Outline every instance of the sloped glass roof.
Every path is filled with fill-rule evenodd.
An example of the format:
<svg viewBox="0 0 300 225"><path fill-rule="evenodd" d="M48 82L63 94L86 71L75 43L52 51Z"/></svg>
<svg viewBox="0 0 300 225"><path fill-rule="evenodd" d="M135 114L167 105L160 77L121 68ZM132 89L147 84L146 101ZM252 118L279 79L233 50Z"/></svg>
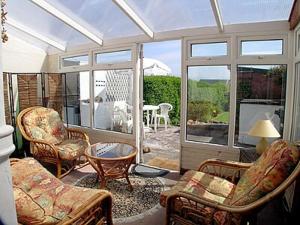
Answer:
<svg viewBox="0 0 300 225"><path fill-rule="evenodd" d="M216 20L210 0L118 0L128 5L134 12L152 31L154 35L161 32L171 31L192 28L213 27L217 26ZM102 38L104 42L111 39L119 39L137 36L143 36L147 37L141 28L115 2L116 0L40 0L38 1L48 3L70 18L77 22L95 35ZM40 7L31 2L32 0L8 0L7 5L8 17L48 38L65 46L76 46L93 42L84 35ZM224 25L273 21L287 21L289 17L294 0L216 0L219 7L222 20ZM22 40L29 35L20 35L21 31L17 32L11 28L7 31L13 35L21 36Z"/></svg>
<svg viewBox="0 0 300 225"><path fill-rule="evenodd" d="M262 22L277 21L288 20L291 10L293 4L293 0L218 0L219 2L221 14L223 21L224 25L231 24L249 23L258 22Z"/></svg>
<svg viewBox="0 0 300 225"><path fill-rule="evenodd" d="M33 37L28 34L21 31L9 25L6 25L6 28L9 34L15 37L23 37L20 39L22 39L31 45L32 45L41 49L45 51L47 51L49 50L49 46L48 44Z"/></svg>
<svg viewBox="0 0 300 225"><path fill-rule="evenodd" d="M90 42L87 38L58 19L40 8L34 4L27 0L8 0L7 3L8 18L11 18L27 27L31 28L33 30L38 32L42 35L46 36L60 43L72 45L73 44L80 44Z"/></svg>
<svg viewBox="0 0 300 225"><path fill-rule="evenodd" d="M90 25L102 34L104 39L111 39L115 38L133 36L143 34L143 31L140 30L131 19L127 17L125 13L119 9L117 5L110 0L52 0L45 0L49 3L55 6L59 9L63 11L68 15L74 16L74 14L85 22Z"/></svg>
<svg viewBox="0 0 300 225"><path fill-rule="evenodd" d="M211 26L215 26L216 24L213 12L209 0L187 0L189 1L178 0L126 0L132 8L152 29L155 32L183 29L190 28Z"/></svg>

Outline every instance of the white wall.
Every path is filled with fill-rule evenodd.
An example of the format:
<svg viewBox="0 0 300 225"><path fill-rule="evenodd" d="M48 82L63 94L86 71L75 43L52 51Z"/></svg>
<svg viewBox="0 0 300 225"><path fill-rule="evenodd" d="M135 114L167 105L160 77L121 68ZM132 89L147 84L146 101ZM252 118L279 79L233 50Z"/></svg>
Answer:
<svg viewBox="0 0 300 225"><path fill-rule="evenodd" d="M48 55L47 66L48 71L46 72L53 73L58 73L59 71L59 57L56 53L55 55Z"/></svg>
<svg viewBox="0 0 300 225"><path fill-rule="evenodd" d="M16 214L15 203L13 193L11 172L10 169L9 158L10 154L14 151L15 147L12 141L12 137L13 127L9 126L5 124L4 110L3 91L3 80L2 76L3 62L4 55L3 54L2 41L0 38L0 91L1 89L0 96L0 182L0 197L1 201L0 206L0 215L1 221L5 224L17 225L17 218ZM1 16L0 19L0 30L2 30L1 21ZM0 0L0 5L2 1Z"/></svg>
<svg viewBox="0 0 300 225"><path fill-rule="evenodd" d="M17 73L20 72L24 73L39 72L47 72L47 54L45 51L30 44L25 41L10 35L9 37L9 41L3 44L2 48L3 62L2 60L3 66L3 72L13 72Z"/></svg>

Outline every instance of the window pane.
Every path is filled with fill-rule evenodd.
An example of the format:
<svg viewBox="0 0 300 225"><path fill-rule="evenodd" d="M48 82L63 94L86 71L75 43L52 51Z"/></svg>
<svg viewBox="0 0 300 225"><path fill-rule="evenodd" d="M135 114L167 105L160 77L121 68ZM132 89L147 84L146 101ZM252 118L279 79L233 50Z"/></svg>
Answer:
<svg viewBox="0 0 300 225"><path fill-rule="evenodd" d="M64 67L75 66L79 66L88 65L88 55L81 55L83 56L79 56L64 58L62 60L62 66Z"/></svg>
<svg viewBox="0 0 300 225"><path fill-rule="evenodd" d="M191 49L191 57L196 57L215 56L226 56L227 54L227 42L222 42L218 43L210 43L192 44Z"/></svg>
<svg viewBox="0 0 300 225"><path fill-rule="evenodd" d="M98 64L115 63L126 62L130 62L131 60L131 50L123 50L125 51L120 51L104 53L100 53L96 54L96 63Z"/></svg>
<svg viewBox="0 0 300 225"><path fill-rule="evenodd" d="M237 91L236 114L235 145L242 146L256 145L259 139L248 135L248 132L258 119L270 119L280 134L283 135L284 115L285 109L286 83L287 65L238 65L237 82ZM273 139L268 141L275 140Z"/></svg>
<svg viewBox="0 0 300 225"><path fill-rule="evenodd" d="M80 72L66 73L65 85L64 90L65 90L66 98L64 104L64 117L68 124L90 127L90 101L89 74L88 70L84 72Z"/></svg>
<svg viewBox="0 0 300 225"><path fill-rule="evenodd" d="M272 21L288 21L292 8L294 0L219 0L219 5L224 25L236 24L249 23L265 22Z"/></svg>
<svg viewBox="0 0 300 225"><path fill-rule="evenodd" d="M187 140L191 141L204 142L218 144L227 145L228 141L229 105L230 75L230 70L229 66L192 66L188 68L188 93L187 124Z"/></svg>
<svg viewBox="0 0 300 225"><path fill-rule="evenodd" d="M276 55L283 54L283 40L260 40L258 41L242 41L241 44L241 55Z"/></svg>
<svg viewBox="0 0 300 225"><path fill-rule="evenodd" d="M133 129L132 106L133 80L133 69L123 69L121 70L111 70L95 71L94 74L94 127L100 129L116 131L126 133L132 133Z"/></svg>

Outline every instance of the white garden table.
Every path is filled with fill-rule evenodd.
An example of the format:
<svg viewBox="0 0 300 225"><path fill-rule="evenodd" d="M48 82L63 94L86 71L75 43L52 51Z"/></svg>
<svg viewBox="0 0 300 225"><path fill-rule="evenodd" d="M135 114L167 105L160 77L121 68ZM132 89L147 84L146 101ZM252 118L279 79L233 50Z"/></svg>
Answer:
<svg viewBox="0 0 300 225"><path fill-rule="evenodd" d="M146 119L147 121L147 126L149 129L150 125L150 112L151 110L153 114L153 111L157 111L159 108L159 106L153 105L144 105L143 107L143 111L146 111L147 115ZM155 118L154 121L154 129L156 133L157 127L157 122Z"/></svg>

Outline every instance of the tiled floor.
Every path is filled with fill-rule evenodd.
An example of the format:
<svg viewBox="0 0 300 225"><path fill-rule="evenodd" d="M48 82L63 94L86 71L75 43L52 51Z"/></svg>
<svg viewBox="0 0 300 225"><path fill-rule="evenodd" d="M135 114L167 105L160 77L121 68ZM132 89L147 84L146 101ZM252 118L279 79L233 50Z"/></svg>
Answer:
<svg viewBox="0 0 300 225"><path fill-rule="evenodd" d="M147 215L141 218L134 221L125 222L119 223L113 223L116 225L164 225L165 223L165 209L159 206L151 215ZM77 180L86 175L90 173L96 171L89 165L73 171L68 175L62 179L63 182L69 184L74 184ZM178 172L170 172L165 176L160 179L164 182L166 189L169 188L174 185L179 178L180 176Z"/></svg>

